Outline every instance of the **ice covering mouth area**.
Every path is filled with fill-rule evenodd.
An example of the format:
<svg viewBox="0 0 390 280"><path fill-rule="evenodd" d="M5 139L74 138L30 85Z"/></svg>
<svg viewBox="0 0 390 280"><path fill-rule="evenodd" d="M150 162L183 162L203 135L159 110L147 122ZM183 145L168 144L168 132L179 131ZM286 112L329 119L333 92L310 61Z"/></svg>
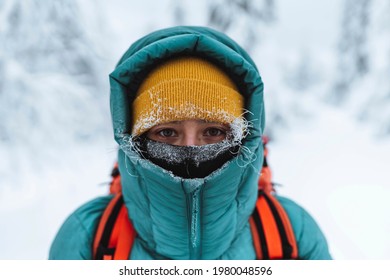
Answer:
<svg viewBox="0 0 390 280"><path fill-rule="evenodd" d="M170 163L180 164L188 161L192 162L197 165L204 162L216 159L220 155L228 151L233 147L233 143L227 140L222 141L218 143L211 144L199 146L180 146L172 145L147 139L145 145L147 154L152 158L156 158L164 160Z"/></svg>
<svg viewBox="0 0 390 280"><path fill-rule="evenodd" d="M235 157L239 152L240 145L234 145L232 141L226 140L217 143L199 146L180 146L154 141L146 138L136 140L135 145L140 156L161 167L166 170L171 172L176 176L183 178L204 178L223 166L228 161Z"/></svg>

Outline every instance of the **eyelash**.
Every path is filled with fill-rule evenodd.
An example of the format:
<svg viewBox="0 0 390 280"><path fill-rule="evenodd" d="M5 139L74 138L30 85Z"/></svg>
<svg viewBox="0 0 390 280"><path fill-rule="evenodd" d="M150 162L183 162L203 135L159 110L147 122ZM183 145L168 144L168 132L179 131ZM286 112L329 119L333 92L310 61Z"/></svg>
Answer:
<svg viewBox="0 0 390 280"><path fill-rule="evenodd" d="M173 133L171 134L177 135L177 133L174 129L168 128L165 128L161 129L156 132L158 136L165 137L173 137L172 135L170 136L163 135L164 130L165 131L169 131Z"/></svg>
<svg viewBox="0 0 390 280"><path fill-rule="evenodd" d="M209 134L210 130L215 130L219 132L218 135L208 135L206 136L217 137L222 135L226 135L227 132L223 129L215 127L212 127L207 129L205 134Z"/></svg>

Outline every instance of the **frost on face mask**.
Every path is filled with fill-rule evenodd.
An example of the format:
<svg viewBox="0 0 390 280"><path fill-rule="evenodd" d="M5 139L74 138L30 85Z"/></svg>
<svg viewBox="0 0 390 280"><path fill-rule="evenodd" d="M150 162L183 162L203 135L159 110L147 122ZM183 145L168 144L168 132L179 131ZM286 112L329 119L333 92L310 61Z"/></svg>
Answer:
<svg viewBox="0 0 390 280"><path fill-rule="evenodd" d="M150 158L160 159L173 164L184 164L187 162L191 162L195 165L200 165L201 163L216 159L219 155L223 154L229 150L232 146L231 142L225 140L218 143L211 144L199 146L177 146L155 141L149 139L145 139L145 145L146 151Z"/></svg>
<svg viewBox="0 0 390 280"><path fill-rule="evenodd" d="M157 165L171 172L175 175L184 178L204 178L219 168L238 153L239 146L233 145L231 141L225 140L217 143L199 146L177 146L151 140L146 138L141 141L140 149L142 156Z"/></svg>

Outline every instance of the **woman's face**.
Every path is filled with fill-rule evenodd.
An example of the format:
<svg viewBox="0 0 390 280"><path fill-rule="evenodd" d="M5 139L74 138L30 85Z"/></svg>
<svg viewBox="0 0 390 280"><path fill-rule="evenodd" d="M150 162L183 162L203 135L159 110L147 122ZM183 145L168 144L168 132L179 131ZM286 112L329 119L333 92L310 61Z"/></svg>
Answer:
<svg viewBox="0 0 390 280"><path fill-rule="evenodd" d="M198 146L217 143L223 141L227 136L230 129L229 125L213 122L207 122L203 120L187 120L183 121L179 121L171 122L154 126L146 132L146 136L150 139L156 141L179 146Z"/></svg>

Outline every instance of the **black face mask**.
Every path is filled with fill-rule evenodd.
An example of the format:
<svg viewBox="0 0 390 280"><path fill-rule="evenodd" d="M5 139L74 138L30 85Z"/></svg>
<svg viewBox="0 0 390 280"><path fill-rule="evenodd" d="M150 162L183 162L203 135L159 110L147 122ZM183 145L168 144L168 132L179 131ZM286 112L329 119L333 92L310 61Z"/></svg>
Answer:
<svg viewBox="0 0 390 280"><path fill-rule="evenodd" d="M184 178L204 178L219 168L225 163L237 155L239 149L239 145L234 145L230 142L225 140L218 143L199 146L177 146L151 140L147 138L141 138L137 140L139 150L141 155L155 164L171 172L175 175Z"/></svg>

